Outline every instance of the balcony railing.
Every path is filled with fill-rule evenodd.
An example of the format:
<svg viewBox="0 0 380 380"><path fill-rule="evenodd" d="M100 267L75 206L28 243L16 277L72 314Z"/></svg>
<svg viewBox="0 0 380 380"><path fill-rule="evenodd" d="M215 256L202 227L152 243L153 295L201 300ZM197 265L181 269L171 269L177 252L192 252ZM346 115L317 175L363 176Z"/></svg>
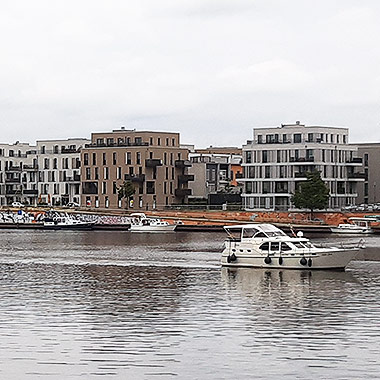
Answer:
<svg viewBox="0 0 380 380"><path fill-rule="evenodd" d="M175 189L175 196L179 197L183 197L191 195L192 192L191 189Z"/></svg>
<svg viewBox="0 0 380 380"><path fill-rule="evenodd" d="M145 180L145 176L144 174L136 175L125 174L124 176L124 180L126 181L137 182L144 182Z"/></svg>
<svg viewBox="0 0 380 380"><path fill-rule="evenodd" d="M175 167L178 168L182 168L191 167L191 162L188 160L176 160L175 163Z"/></svg>
<svg viewBox="0 0 380 380"><path fill-rule="evenodd" d="M13 178L5 178L5 183L19 183L21 182L21 178L19 177L15 177Z"/></svg>
<svg viewBox="0 0 380 380"><path fill-rule="evenodd" d="M353 163L362 164L363 160L363 159L359 157L357 157L350 159L346 160L346 163Z"/></svg>
<svg viewBox="0 0 380 380"><path fill-rule="evenodd" d="M188 174L186 175L180 175L178 178L179 183L185 183L190 181L194 181L194 175L190 175Z"/></svg>
<svg viewBox="0 0 380 380"><path fill-rule="evenodd" d="M85 148L89 148L106 147L128 147L145 146L149 146L149 143L147 142L110 142L108 143L104 142L102 143L95 143L85 144Z"/></svg>
<svg viewBox="0 0 380 380"><path fill-rule="evenodd" d="M27 170L36 171L38 170L38 165L31 165L25 164L27 165L23 165L23 170Z"/></svg>
<svg viewBox="0 0 380 380"><path fill-rule="evenodd" d="M364 173L349 173L347 177L350 179L366 179L366 174Z"/></svg>
<svg viewBox="0 0 380 380"><path fill-rule="evenodd" d="M145 162L145 166L151 168L158 167L156 166L161 166L162 164L161 160L159 159L146 159Z"/></svg>
<svg viewBox="0 0 380 380"><path fill-rule="evenodd" d="M38 194L38 190L34 189L24 189L23 192L24 195L33 195L37 196Z"/></svg>
<svg viewBox="0 0 380 380"><path fill-rule="evenodd" d="M12 172L18 172L22 170L22 167L20 166L9 166L5 168L5 171Z"/></svg>

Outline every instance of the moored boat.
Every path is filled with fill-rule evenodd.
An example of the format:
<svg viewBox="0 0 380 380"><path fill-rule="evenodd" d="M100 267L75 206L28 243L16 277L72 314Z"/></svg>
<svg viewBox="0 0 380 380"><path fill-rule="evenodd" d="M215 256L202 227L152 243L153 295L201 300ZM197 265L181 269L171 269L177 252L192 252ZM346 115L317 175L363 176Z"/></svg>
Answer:
<svg viewBox="0 0 380 380"><path fill-rule="evenodd" d="M45 216L43 223L43 228L46 229L54 229L52 230L64 229L77 230L86 229L88 230L93 228L96 222L94 221L84 221L66 213L64 214L58 214L51 216Z"/></svg>
<svg viewBox="0 0 380 380"><path fill-rule="evenodd" d="M318 247L313 244L299 232L296 237L291 237L275 226L270 224L248 224L246 225L225 226L224 228L228 236L222 254L221 262L222 266L239 267L273 268L294 269L327 269L344 270L349 263L356 255L360 248L360 244L353 246L329 247Z"/></svg>
<svg viewBox="0 0 380 380"><path fill-rule="evenodd" d="M375 233L371 226L371 222L378 222L377 218L363 217L365 218L356 217L352 217L347 220L352 223L342 223L335 227L331 227L330 229L332 233L347 234L368 234Z"/></svg>
<svg viewBox="0 0 380 380"><path fill-rule="evenodd" d="M166 221L162 220L158 218L149 218L143 213L133 213L130 215L131 219L130 220L131 224L130 231L135 232L161 232L159 233L168 232L173 232L176 228L177 224L170 224Z"/></svg>

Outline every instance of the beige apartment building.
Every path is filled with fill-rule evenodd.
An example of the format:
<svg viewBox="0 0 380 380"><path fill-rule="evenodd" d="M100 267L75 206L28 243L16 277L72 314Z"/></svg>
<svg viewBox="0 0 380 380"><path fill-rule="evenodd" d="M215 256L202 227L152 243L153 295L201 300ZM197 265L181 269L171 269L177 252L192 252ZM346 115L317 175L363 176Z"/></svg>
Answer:
<svg viewBox="0 0 380 380"><path fill-rule="evenodd" d="M161 209L167 206L186 203L191 191L188 187L188 183L192 178L187 173L187 169L190 165L188 158L188 149L180 147L180 133L127 130L121 129L103 133L92 133L91 141L81 152L81 183L82 187L81 196L81 205L91 208L108 208L113 209L128 208L135 211L151 209ZM126 199L120 200L118 196L118 188L125 181L131 181L136 191L128 205Z"/></svg>

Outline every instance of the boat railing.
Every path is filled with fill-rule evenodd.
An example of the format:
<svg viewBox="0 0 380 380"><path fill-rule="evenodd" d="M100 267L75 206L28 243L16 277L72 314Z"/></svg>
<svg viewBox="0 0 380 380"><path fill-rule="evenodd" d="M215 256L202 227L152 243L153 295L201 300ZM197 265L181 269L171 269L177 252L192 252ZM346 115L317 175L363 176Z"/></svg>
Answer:
<svg viewBox="0 0 380 380"><path fill-rule="evenodd" d="M315 246L318 248L334 248L349 249L353 249L357 248L364 249L365 247L365 241L364 239L360 239L358 242L354 242L350 243L351 242L345 242L341 241L340 243L322 243Z"/></svg>

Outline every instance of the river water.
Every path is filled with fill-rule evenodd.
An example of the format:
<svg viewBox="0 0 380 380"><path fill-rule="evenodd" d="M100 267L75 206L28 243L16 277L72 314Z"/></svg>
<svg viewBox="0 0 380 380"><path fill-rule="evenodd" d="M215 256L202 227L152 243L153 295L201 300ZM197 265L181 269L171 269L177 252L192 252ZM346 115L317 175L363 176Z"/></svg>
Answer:
<svg viewBox="0 0 380 380"><path fill-rule="evenodd" d="M367 249L344 272L322 271L289 271L245 269L220 269L219 262L224 235L217 233L134 234L127 232L90 231L86 232L54 231L0 231L0 379L8 379L201 379L380 379L380 247L380 237L367 237ZM334 241L334 237L316 237L317 241Z"/></svg>

